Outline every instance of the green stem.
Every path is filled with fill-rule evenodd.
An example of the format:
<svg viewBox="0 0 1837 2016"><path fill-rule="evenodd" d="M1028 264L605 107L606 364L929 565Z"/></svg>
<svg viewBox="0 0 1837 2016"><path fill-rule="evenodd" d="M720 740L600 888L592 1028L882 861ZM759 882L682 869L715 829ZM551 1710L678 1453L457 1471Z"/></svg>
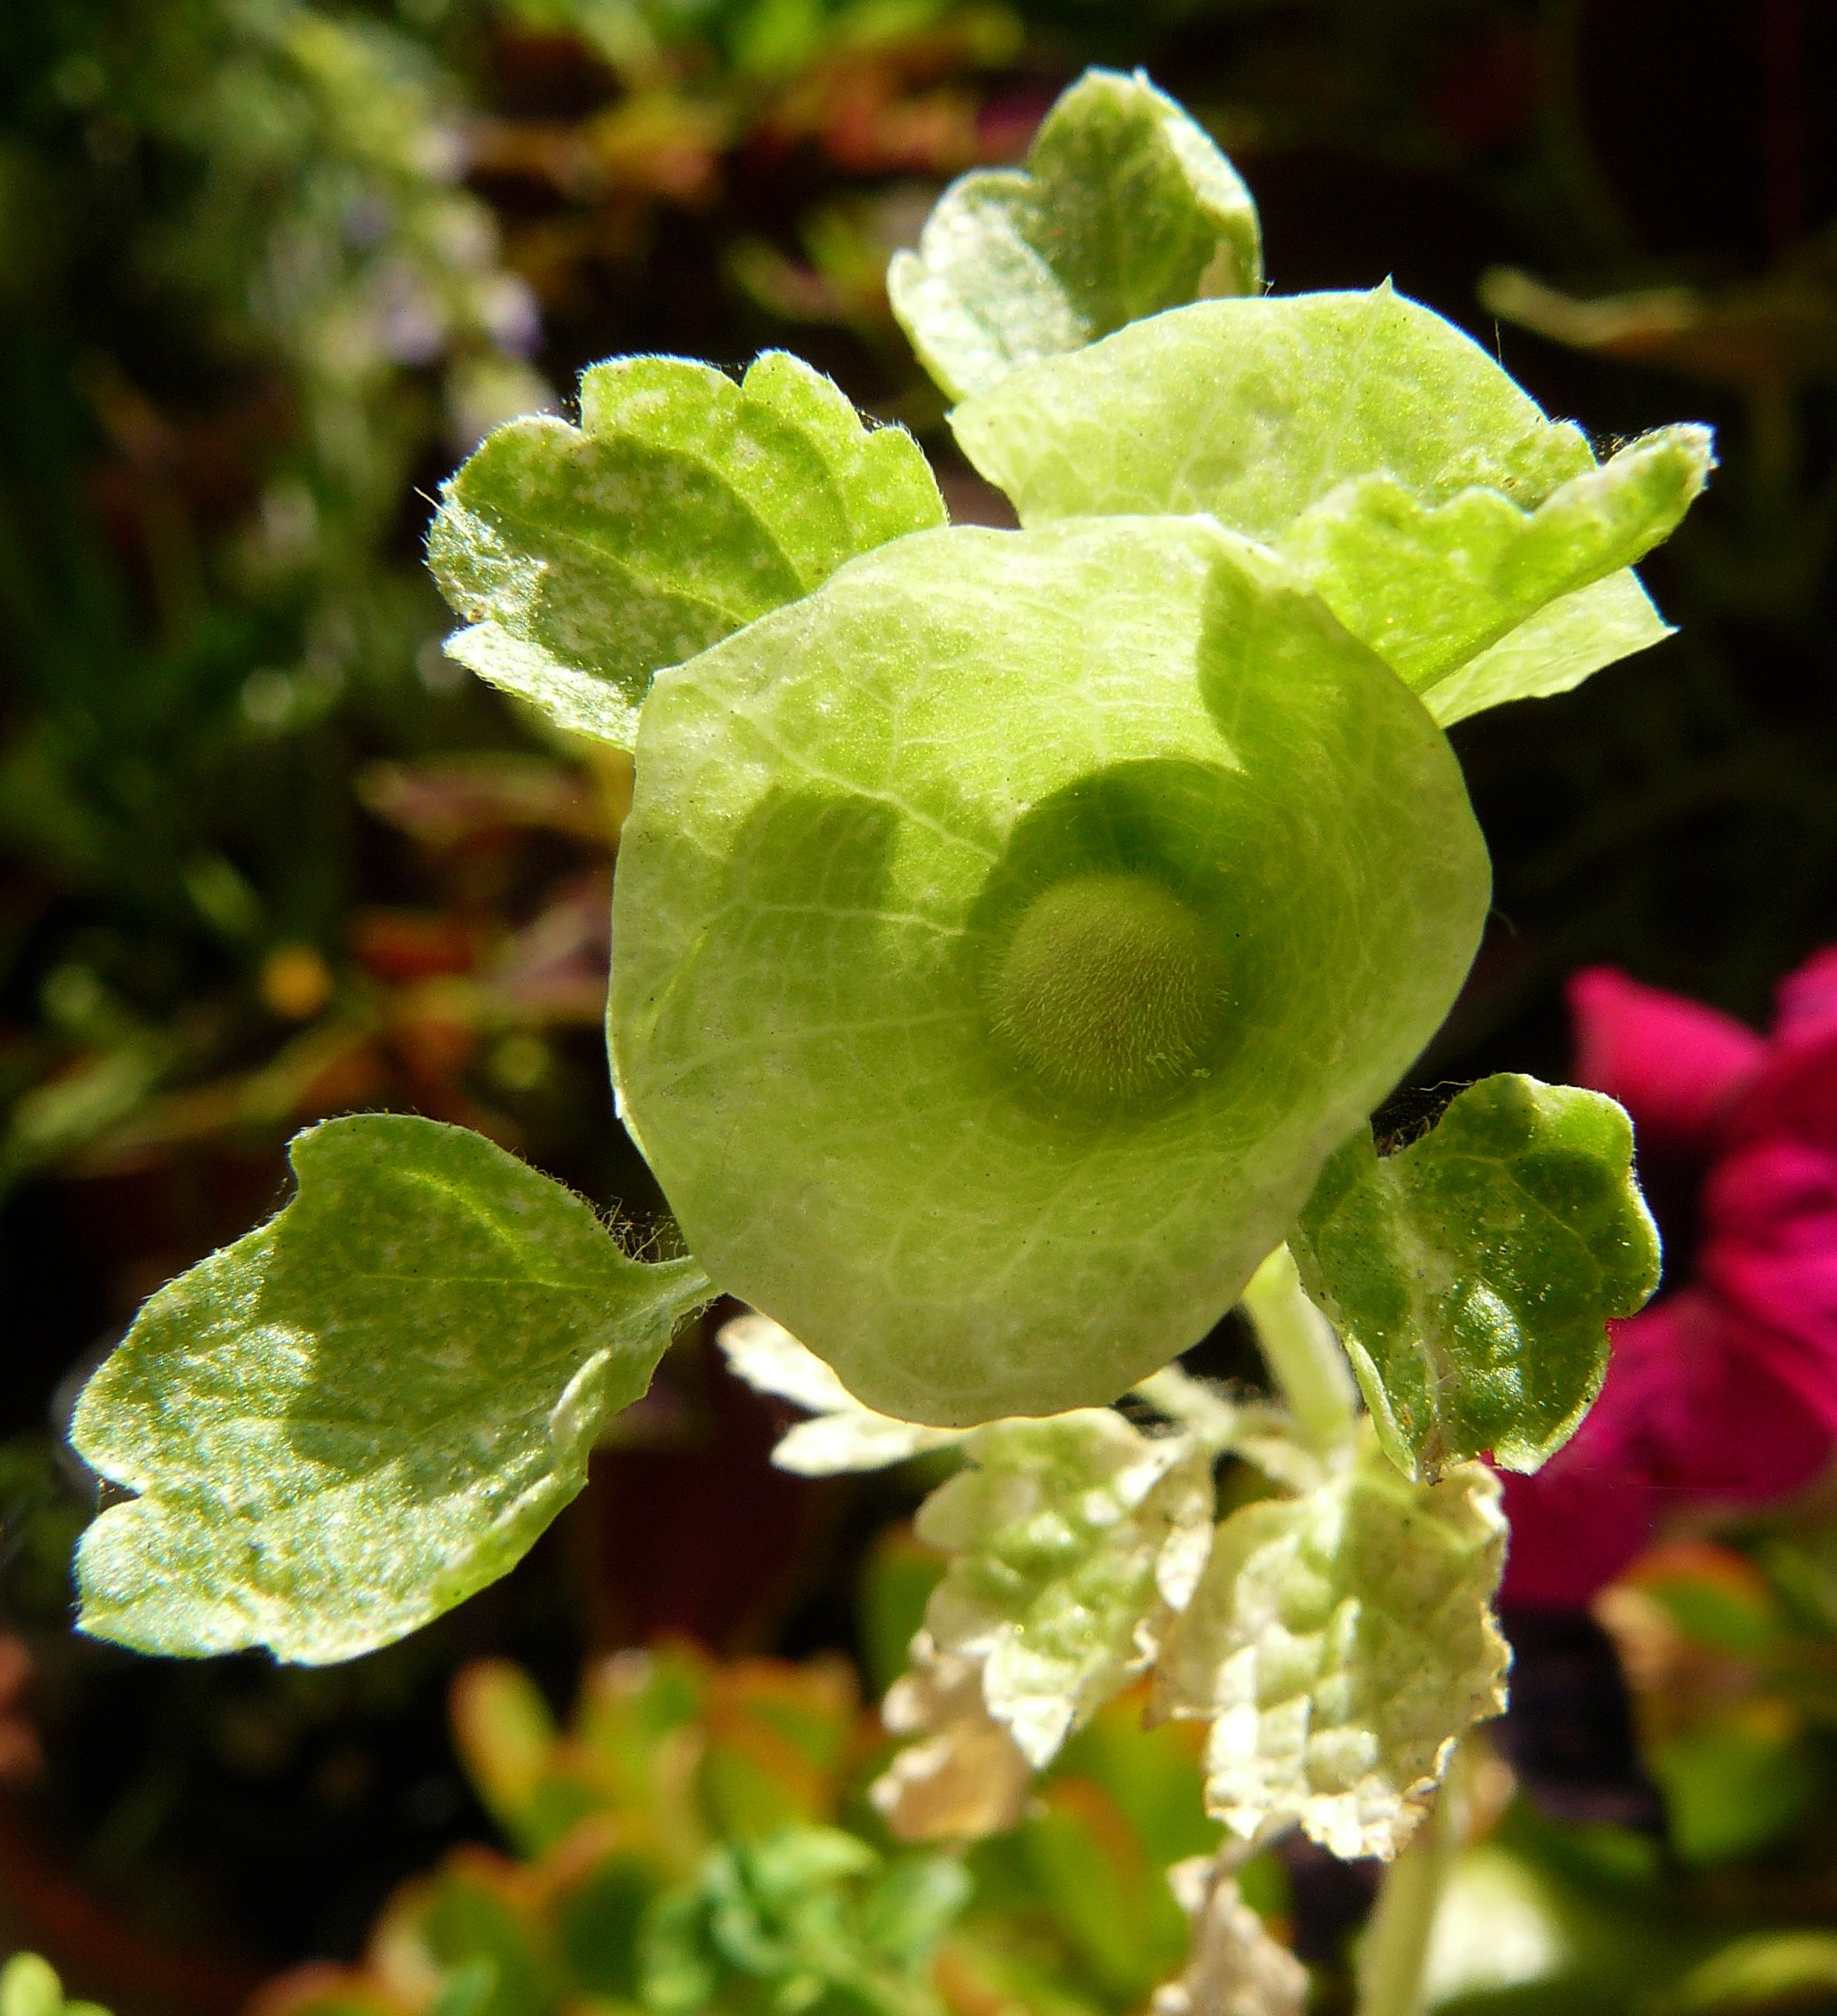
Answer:
<svg viewBox="0 0 1837 2016"><path fill-rule="evenodd" d="M1252 1323L1264 1357L1291 1410L1300 1438L1315 1449L1328 1449L1343 1442L1351 1435L1355 1419L1356 1392L1347 1359L1329 1322L1304 1293L1289 1248L1282 1245L1268 1256L1243 1293L1242 1304Z"/></svg>
<svg viewBox="0 0 1837 2016"><path fill-rule="evenodd" d="M1434 1806L1407 1848L1390 1864L1384 1875L1359 1956L1356 2016L1421 2016L1429 1952L1436 1916L1465 1826L1464 1771L1462 1750L1456 1750Z"/></svg>

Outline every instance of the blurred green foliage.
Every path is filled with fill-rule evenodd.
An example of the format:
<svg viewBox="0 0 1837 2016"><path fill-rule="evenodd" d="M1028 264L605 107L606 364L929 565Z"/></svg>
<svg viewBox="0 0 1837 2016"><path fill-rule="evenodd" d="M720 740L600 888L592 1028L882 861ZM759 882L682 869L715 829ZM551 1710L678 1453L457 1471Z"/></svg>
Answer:
<svg viewBox="0 0 1837 2016"><path fill-rule="evenodd" d="M1543 2012L1824 2009L1837 2004L1837 1952L1825 1928L1837 1904L1837 1522L1827 1495L1712 1541L1669 1541L1651 1548L1596 1603L1632 1690L1640 1757L1663 1802L1663 1838L1617 1827L1555 1820L1522 1798L1459 1863L1437 1927L1430 1972L1431 2006L1475 2016Z"/></svg>
<svg viewBox="0 0 1837 2016"><path fill-rule="evenodd" d="M1106 1707L1043 1777L1019 1827L947 1854L917 1854L890 1842L863 1792L891 1750L843 1662L714 1661L679 1642L591 1666L565 1731L527 1673L504 1661L472 1665L455 1682L452 1719L460 1756L513 1856L468 1847L398 1893L374 1927L360 1970L301 1969L263 1992L259 2016L409 2016L459 2007L512 2016L582 2008L871 2011L891 2016L970 2016L994 2007L1046 2016L1123 2016L1181 1970L1189 1935L1166 1871L1217 1849L1220 1830L1203 1817L1195 1748L1177 1726L1142 1727L1139 1688ZM1837 1756L1837 1617L1830 1509L1812 1506L1759 1522L1730 1544L1692 1541L1655 1547L1601 1606L1636 1691L1641 1750L1665 1800L1665 1834L1549 1816L1479 1738L1468 1830L1433 1935L1427 2006L1463 2016L1543 2016L1827 2008L1833 1996L1831 1783ZM865 1619L910 1623L938 1564L897 1526L876 1546L860 1595ZM1307 1864L1277 1849L1246 1866L1241 1889L1266 1919L1289 1928ZM1319 2006L1337 2007L1348 1989L1349 1944L1318 1945L1312 1951Z"/></svg>
<svg viewBox="0 0 1837 2016"><path fill-rule="evenodd" d="M828 7L753 0L707 8L472 0L364 8L284 0L96 0L9 11L0 35L0 628L10 683L0 732L0 836L10 859L0 910L0 1190L103 1143L89 1165L226 1134L270 1142L301 1116L370 1100L416 1101L516 1133L517 1078L541 1075L544 1016L460 1000L442 1003L462 1057L377 1042L378 990L404 977L352 942L354 909L395 892L351 788L363 758L511 745L528 735L439 654L443 615L418 560L426 490L495 421L553 402L534 363L547 308L565 325L581 292L639 293L659 210L705 213L746 146L815 144L853 169L957 167L978 155L974 98L935 81L1013 54L1018 30L1000 10L938 0ZM586 113L492 104L497 68L559 66ZM537 1044L467 1077L476 1036L533 1029ZM715 282L745 236L729 222L706 253ZM502 803L474 817L474 831L523 823ZM616 833L620 779L612 776L601 846Z"/></svg>
<svg viewBox="0 0 1837 2016"><path fill-rule="evenodd" d="M10 1958L0 1970L0 2016L108 2016L94 2003L66 1999L58 1974L39 1955L21 1952Z"/></svg>
<svg viewBox="0 0 1837 2016"><path fill-rule="evenodd" d="M504 1661L469 1666L454 1683L452 1726L469 1774L517 1859L468 1847L397 1895L373 1931L361 1972L305 1969L264 1991L262 2016L475 2009L490 2016L539 2016L592 2001L657 2011L821 2010L824 2016L968 2016L994 2005L1056 2016L1122 2016L1183 1964L1188 1927L1163 1874L1171 1863L1216 1848L1219 1829L1203 1818L1196 1743L1181 1729L1142 1730L1140 1689L1100 1713L1042 1782L1038 1805L1018 1829L957 1855L916 1852L889 1842L864 1794L890 1750L845 1663L745 1660L723 1666L681 1642L616 1656L589 1670L569 1727L560 1730L529 1675ZM897 1548L867 1586L871 1604L878 1575L904 1573Z"/></svg>
<svg viewBox="0 0 1837 2016"><path fill-rule="evenodd" d="M14 1025L0 1066L19 1100L0 1153L0 1175L13 1179L124 1120L159 1083L224 1063L286 1019L259 994L264 964L278 947L333 946L353 895L351 766L370 734L416 745L438 730L413 674L437 621L412 551L410 477L424 455L546 395L523 357L537 333L529 291L504 268L490 212L460 187L455 89L418 43L388 23L278 1L223 5L159 4L13 9L0 33L5 145L0 215L8 282L0 322L0 612L13 681L0 767L9 877L0 977Z"/></svg>

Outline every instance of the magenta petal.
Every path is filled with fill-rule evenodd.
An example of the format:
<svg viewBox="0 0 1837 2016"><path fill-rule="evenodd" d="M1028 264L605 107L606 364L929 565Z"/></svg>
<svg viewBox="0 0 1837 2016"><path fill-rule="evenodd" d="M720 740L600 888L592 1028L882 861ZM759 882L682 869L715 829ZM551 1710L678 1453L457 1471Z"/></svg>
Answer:
<svg viewBox="0 0 1837 2016"><path fill-rule="evenodd" d="M1792 1039L1837 1032L1837 946L1817 952L1779 985L1776 995L1778 1010L1774 1029L1775 1036Z"/></svg>
<svg viewBox="0 0 1837 2016"><path fill-rule="evenodd" d="M1679 996L1642 985L1612 968L1593 968L1572 976L1567 993L1577 1038L1577 1082L1613 1096L1627 1108L1639 1129L1666 1147L1694 1147L1707 1144L1740 1087L1762 1063L1767 1047L1758 1035L1731 1017Z"/></svg>
<svg viewBox="0 0 1837 2016"><path fill-rule="evenodd" d="M1652 1534L1658 1513L1659 1494L1647 1479L1571 1442L1535 1476L1501 1475L1510 1534L1501 1598L1505 1604L1533 1608L1583 1607L1638 1555Z"/></svg>
<svg viewBox="0 0 1837 2016"><path fill-rule="evenodd" d="M1571 1607L1584 1604L1635 1556L1652 1534L1663 1502L1644 1446L1644 1426L1652 1409L1651 1382L1670 1376L1671 1353L1640 1349L1635 1322L1614 1326L1614 1349L1603 1390L1574 1437L1533 1476L1501 1474L1505 1507L1511 1528L1501 1597L1508 1603L1535 1607ZM1629 1349L1620 1332L1633 1332Z"/></svg>
<svg viewBox="0 0 1837 2016"><path fill-rule="evenodd" d="M1671 1295L1615 1328L1615 1362L1609 1386L1619 1385L1615 1412L1621 1419L1623 1441L1637 1437L1637 1462L1652 1482L1694 1496L1737 1502L1763 1502L1797 1491L1820 1473L1833 1454L1833 1428L1808 1402L1802 1381L1803 1355L1795 1340L1758 1324L1717 1295L1695 1287Z"/></svg>
<svg viewBox="0 0 1837 2016"><path fill-rule="evenodd" d="M1837 1446L1837 1433L1807 1402L1801 1381L1805 1353L1795 1340L1767 1330L1703 1288L1683 1289L1613 1328L1614 1353L1602 1394L1572 1441L1532 1478L1502 1477L1511 1532L1503 1600L1529 1606L1583 1604L1634 1557L1668 1513L1703 1501L1743 1504L1767 1502L1801 1489L1821 1473Z"/></svg>
<svg viewBox="0 0 1837 2016"><path fill-rule="evenodd" d="M1733 1139L1749 1141L1782 1135L1837 1153L1837 1028L1810 1024L1775 1041L1764 1067L1741 1087L1737 1109L1731 1115L1726 1134Z"/></svg>
<svg viewBox="0 0 1837 2016"><path fill-rule="evenodd" d="M1791 1388L1831 1437L1837 1437L1837 1153L1786 1139L1756 1143L1723 1159L1704 1191L1703 1212L1707 1235L1697 1274L1741 1329L1747 1348L1773 1379Z"/></svg>

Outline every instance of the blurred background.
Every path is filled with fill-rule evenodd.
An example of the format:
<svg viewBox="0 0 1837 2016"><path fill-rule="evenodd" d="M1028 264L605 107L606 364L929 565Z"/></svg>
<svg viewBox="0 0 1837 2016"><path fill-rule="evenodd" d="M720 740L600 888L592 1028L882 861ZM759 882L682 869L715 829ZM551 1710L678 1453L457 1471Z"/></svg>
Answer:
<svg viewBox="0 0 1837 2016"><path fill-rule="evenodd" d="M583 365L637 350L740 361L790 346L933 452L955 516L1001 521L1003 506L961 463L884 300L883 270L953 174L1020 158L1045 107L1086 62L1143 67L1210 127L1259 198L1276 290L1395 283L1477 335L1543 404L1608 444L1675 417L1714 421L1724 464L1710 495L1644 573L1679 636L1567 697L1469 721L1455 732L1497 866L1497 908L1478 969L1420 1086L1509 1069L1566 1074L1565 977L1599 962L1763 1024L1775 984L1837 931L1837 9L1817 0L10 0L0 14L0 1951L28 1943L126 2016L315 2009L504 2016L628 2005L635 1990L592 1942L652 1878L580 1856L583 1814L629 1841L663 1827L656 1759L693 1733L699 1839L738 1841L786 1814L871 1828L858 1793L877 1739L864 1711L898 1669L934 1565L902 1530L925 1477L801 1482L766 1464L784 1417L729 1379L706 1337L680 1348L578 1502L515 1575L403 1647L330 1672L147 1661L71 1635L68 1553L91 1502L58 1441L73 1392L151 1289L275 1207L294 1130L336 1110L390 1105L478 1127L644 1229L660 1202L612 1116L601 1041L608 887L629 773L551 736L443 658L444 612L418 559L434 490L490 424L565 399ZM1496 1744L1467 1919L1535 1950L1510 1980L1449 1948L1439 2004L1581 2010L1658 2007L1837 2006L1837 1946L1782 1946L1779 1927L1837 1923L1837 1498L1812 1490L1676 1540L1594 1603L1517 1613L1517 1703ZM944 1992L960 2016L1138 2010L1185 1947L1158 1869L1207 1845L1191 1755L1121 1715L1075 1746L1023 1834L986 1850ZM1269 1858L1252 1898L1316 1966L1318 2006L1339 2007L1370 1878L1292 1850ZM1694 1209L1687 1174L1656 1193L1676 1272L1689 1266ZM1202 1370L1254 1376L1229 1327L1201 1351Z"/></svg>

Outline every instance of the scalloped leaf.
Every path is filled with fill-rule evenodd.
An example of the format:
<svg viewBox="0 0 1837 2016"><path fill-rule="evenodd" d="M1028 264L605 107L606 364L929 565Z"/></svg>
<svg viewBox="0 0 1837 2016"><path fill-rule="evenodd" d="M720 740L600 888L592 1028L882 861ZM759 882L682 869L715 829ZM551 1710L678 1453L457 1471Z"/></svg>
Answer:
<svg viewBox="0 0 1837 2016"><path fill-rule="evenodd" d="M1155 1655L1161 1630L1192 1592L1208 1543L1213 1502L1209 1451L1184 1435L1149 1440L1112 1410L1084 1410L1045 1419L1004 1421L977 1430L964 1444L969 1467L935 1491L920 1510L915 1526L920 1539L956 1556L928 1603L925 1626L938 1651L982 1660L986 1706L1037 1769L1050 1760L1068 1735Z"/></svg>
<svg viewBox="0 0 1837 2016"><path fill-rule="evenodd" d="M517 420L492 432L446 486L428 537L428 560L451 605L472 626L447 640L448 654L571 730L629 748L649 678L817 586L844 561L909 531L942 525L946 514L922 452L901 429L868 429L831 382L786 352L766 351L737 383L709 365L662 356L619 359L592 367L582 377L580 428L546 415Z"/></svg>
<svg viewBox="0 0 1837 2016"><path fill-rule="evenodd" d="M1301 1498L1253 1502L1218 1526L1207 1566L1190 1603L1170 1627L1154 1677L1157 1714L1212 1720L1206 1757L1208 1809L1245 1841L1290 1819L1339 1858L1394 1854L1414 1830L1460 1735L1475 1721L1502 1711L1509 1653L1489 1610L1504 1562L1506 1531L1497 1479L1478 1464L1463 1464L1433 1486L1404 1479L1370 1440L1345 1473Z"/></svg>
<svg viewBox="0 0 1837 2016"><path fill-rule="evenodd" d="M1551 697L1572 690L1597 672L1673 635L1632 571L1624 570L1549 602L1497 642L1439 679L1423 700L1436 720L1444 727L1509 700Z"/></svg>
<svg viewBox="0 0 1837 2016"><path fill-rule="evenodd" d="M1488 1450L1503 1468L1532 1472L1572 1434L1606 1375L1608 1319L1635 1312L1657 1286L1659 1239L1633 1177L1632 1124L1619 1105L1600 1093L1501 1073L1461 1093L1426 1136L1380 1159L1367 1129L1345 1144L1328 1164L1290 1241L1307 1287L1341 1332L1385 1452L1406 1475L1434 1475L1444 1464Z"/></svg>
<svg viewBox="0 0 1837 2016"><path fill-rule="evenodd" d="M985 391L1019 367L1084 346L1138 318L1203 297L1254 293L1262 283L1260 232L1254 202L1228 160L1185 112L1145 77L1092 68L1059 98L1038 129L1023 170L976 171L950 185L926 222L917 251L896 253L888 273L888 297L925 368L953 398Z"/></svg>
<svg viewBox="0 0 1837 2016"><path fill-rule="evenodd" d="M1668 634L1625 565L1669 534L1712 464L1706 429L1666 429L1601 468L1577 428L1550 421L1486 351L1449 321L1385 285L1369 292L1209 301L1169 312L1071 354L1031 365L955 409L951 423L972 463L1013 498L1024 525L1120 512L1203 513L1293 557L1346 626L1387 660L1444 724L1502 700L1565 690L1605 664Z"/></svg>
<svg viewBox="0 0 1837 2016"><path fill-rule="evenodd" d="M1377 473L1347 483L1305 512L1278 545L1349 629L1385 658L1444 723L1455 717L1439 704L1442 681L1546 606L1631 566L1671 533L1705 483L1715 460L1707 428L1676 425L1646 436L1599 467L1566 481L1531 511L1491 488L1471 487L1439 504L1425 499L1387 474ZM1462 688L1463 712L1518 696L1503 680L1485 698L1470 680Z"/></svg>
<svg viewBox="0 0 1837 2016"><path fill-rule="evenodd" d="M159 1290L80 1396L71 1440L103 1478L140 1495L106 1509L85 1533L78 1556L82 1630L147 1652L201 1656L264 1644L283 1659L314 1665L350 1658L403 1636L508 1571L584 1483L588 1456L603 1423L643 1394L676 1323L712 1294L693 1262L641 1264L624 1255L588 1204L473 1132L414 1117L367 1114L333 1120L297 1135L289 1150L298 1193L274 1219Z"/></svg>

